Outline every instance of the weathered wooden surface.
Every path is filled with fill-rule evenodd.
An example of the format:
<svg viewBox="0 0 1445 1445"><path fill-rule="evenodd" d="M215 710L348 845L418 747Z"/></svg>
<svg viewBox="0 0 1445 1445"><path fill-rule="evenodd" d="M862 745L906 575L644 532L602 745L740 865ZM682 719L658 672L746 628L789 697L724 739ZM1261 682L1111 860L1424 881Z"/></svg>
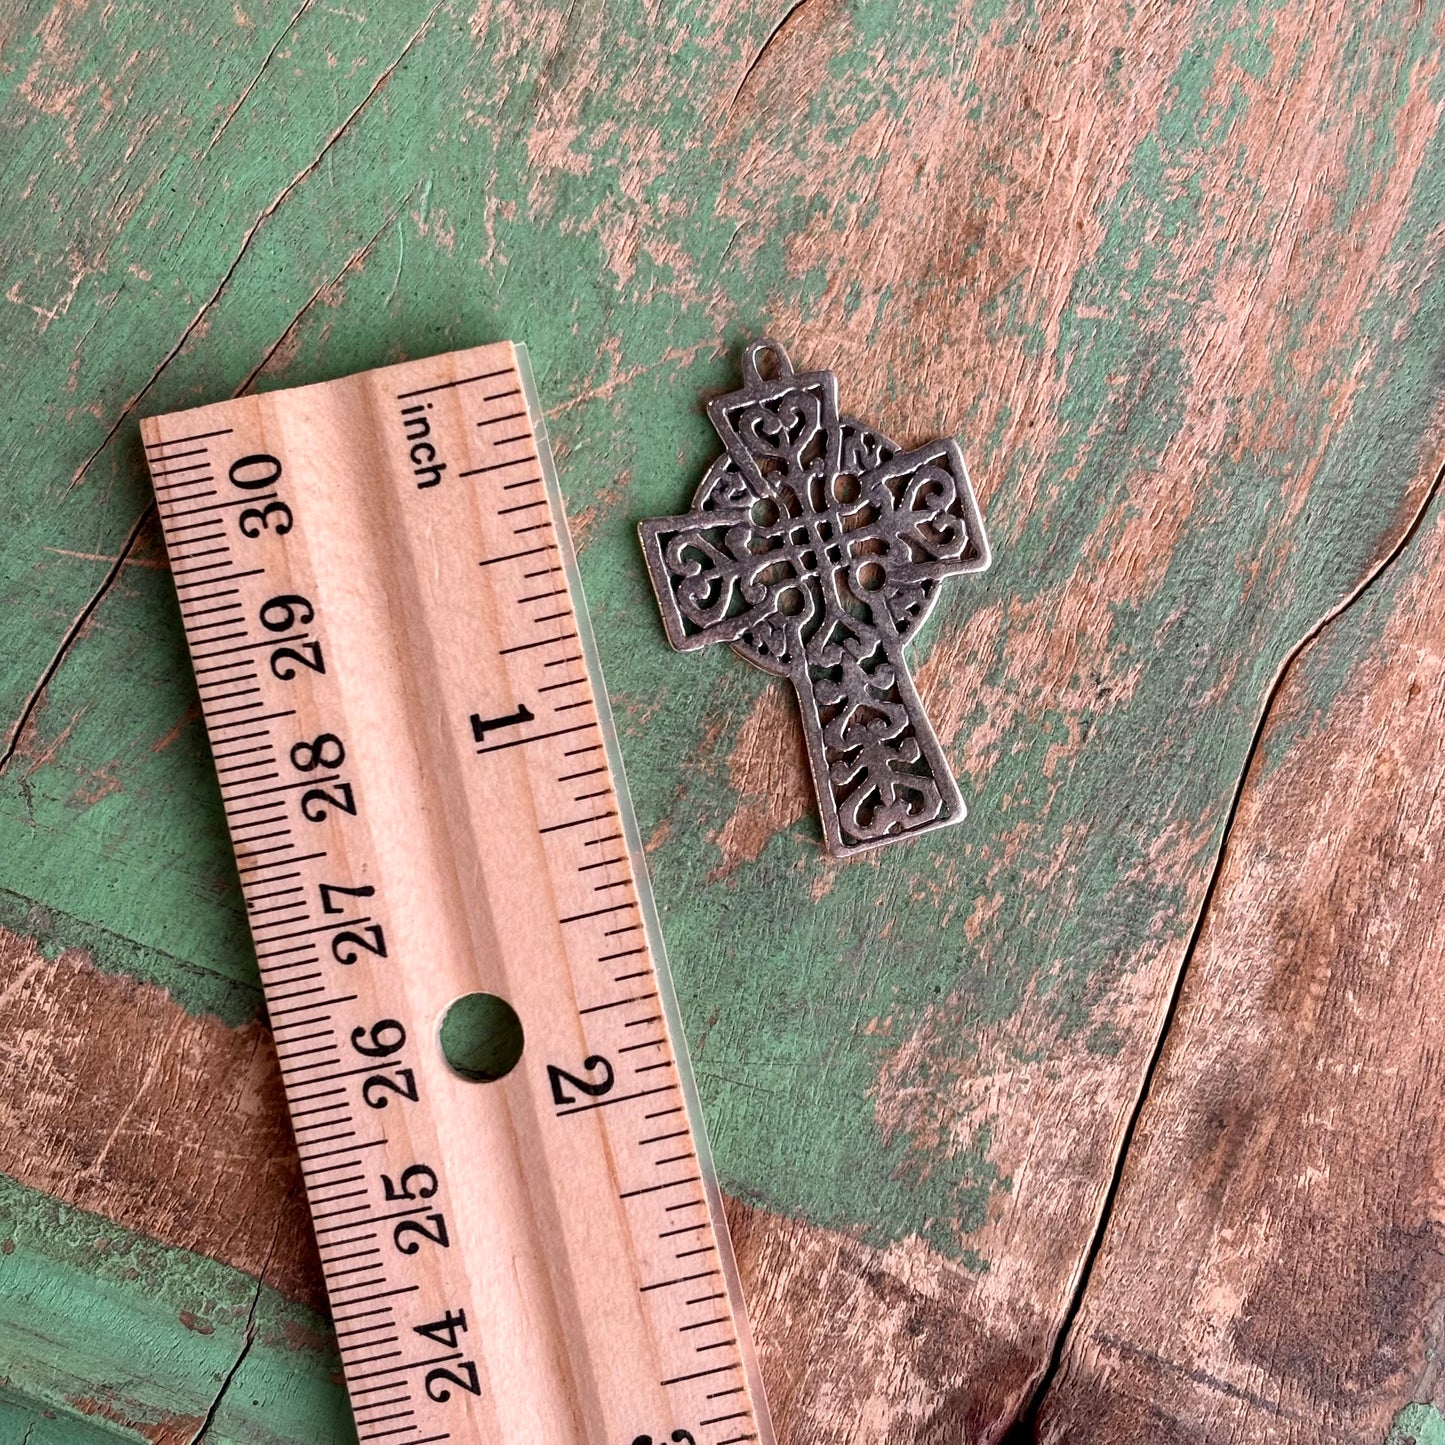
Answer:
<svg viewBox="0 0 1445 1445"><path fill-rule="evenodd" d="M183 17L151 6L15 4L0 19L0 174L4 181L0 553L0 922L5 928L0 1118L26 1121L4 1144L0 1409L36 1402L137 1440L344 1440L309 1255L270 1115L235 1073L267 1069L252 962L162 556L148 521L133 415L514 334L530 343L559 456L720 1170L732 1195L766 1371L786 1439L824 1442L997 1440L1031 1399L1070 1309L1277 671L1292 649L1389 556L1436 476L1442 364L1442 16L1416 3L1063 4L709 6L282 5L245 2ZM663 646L632 532L637 517L677 510L716 450L698 396L733 383L739 341L765 328L840 375L846 405L910 440L960 430L996 545L995 571L949 590L917 651L920 689L964 783L971 820L934 841L838 866L821 858L785 693L728 655L677 658ZM1361 1407L1340 1403L1378 1337L1320 1327L1339 1364L1297 1434L1369 1415L1364 1435L1432 1386L1400 1365ZM1094 1274L1126 1338L1193 1371L1216 1371L1207 1348L1137 1331L1125 1242L1148 1231L1127 1181ZM1327 632L1333 666L1291 672L1297 719L1328 716L1388 629ZM1068 1346L1053 1420L1084 1422L1119 1376L1077 1368ZM1426 1328L1441 1300L1427 1249L1408 1273L1400 1338ZM1311 726L1272 723L1268 767L1307 769ZM1330 824L1304 808L1282 853L1278 888ZM1339 1235L1365 1270L1383 1218L1363 1208ZM1344 935L1346 893L1320 899L1319 948ZM1426 936L1396 966L1430 990ZM327 1402L320 1422L254 1400Z"/></svg>
<svg viewBox="0 0 1445 1445"><path fill-rule="evenodd" d="M1238 1442L1383 1440L1391 1430L1436 1440L1445 1423L1438 1357L1445 1286L1445 1121L1438 1106L1445 1004L1445 848L1445 505L1440 504L1392 571L1306 650L1272 710L1232 831L1214 903L1194 953L1057 1385L1042 1412L1041 1440Z"/></svg>

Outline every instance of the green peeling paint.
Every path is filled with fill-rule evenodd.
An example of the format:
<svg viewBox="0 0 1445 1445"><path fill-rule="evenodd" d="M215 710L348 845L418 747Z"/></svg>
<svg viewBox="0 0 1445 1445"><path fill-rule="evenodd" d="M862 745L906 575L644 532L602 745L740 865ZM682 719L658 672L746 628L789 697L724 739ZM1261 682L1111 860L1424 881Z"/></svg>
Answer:
<svg viewBox="0 0 1445 1445"><path fill-rule="evenodd" d="M1445 1416L1434 1405L1426 1403L1412 1403L1400 1411L1394 1418L1384 1445L1445 1445Z"/></svg>
<svg viewBox="0 0 1445 1445"><path fill-rule="evenodd" d="M355 1436L340 1379L339 1361L329 1322L237 1271L184 1251L162 1247L92 1214L69 1208L0 1176L0 1382L24 1382L25 1406L55 1414L50 1437L37 1431L32 1441L88 1442L96 1438L94 1424L78 1425L78 1419L108 1423L108 1438L151 1439L165 1422L197 1433L212 1401L219 1400L205 1438L212 1445L354 1445ZM4 1395L0 1395L0 1427L5 1421Z"/></svg>

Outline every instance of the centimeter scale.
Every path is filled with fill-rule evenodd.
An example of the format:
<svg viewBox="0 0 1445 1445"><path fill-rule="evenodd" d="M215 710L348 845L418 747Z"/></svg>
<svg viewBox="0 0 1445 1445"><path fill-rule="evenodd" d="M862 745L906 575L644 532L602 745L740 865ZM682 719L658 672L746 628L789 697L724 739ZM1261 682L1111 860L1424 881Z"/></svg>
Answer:
<svg viewBox="0 0 1445 1445"><path fill-rule="evenodd" d="M525 350L502 343L144 421L143 435L236 855L360 1441L397 1445L733 1445L772 1438L610 719ZM442 1050L442 1021L478 1004L487 1019L519 1020L524 1042L515 1068L456 1069Z"/></svg>

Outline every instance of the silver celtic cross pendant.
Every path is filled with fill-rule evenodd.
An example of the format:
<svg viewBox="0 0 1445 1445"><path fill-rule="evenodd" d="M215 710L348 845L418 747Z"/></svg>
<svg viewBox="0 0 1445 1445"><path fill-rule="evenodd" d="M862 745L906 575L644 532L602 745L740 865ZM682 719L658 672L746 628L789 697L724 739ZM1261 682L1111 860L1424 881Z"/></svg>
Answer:
<svg viewBox="0 0 1445 1445"><path fill-rule="evenodd" d="M948 438L908 451L837 409L837 379L831 371L795 373L780 343L764 338L745 349L743 387L709 402L708 413L726 449L706 474L686 515L649 519L639 526L646 559L670 644L686 652L724 641L757 666L791 681L796 691L828 850L841 857L957 822L967 813L940 744L920 704L902 648L925 621L942 578L987 569L991 551L958 444Z"/></svg>

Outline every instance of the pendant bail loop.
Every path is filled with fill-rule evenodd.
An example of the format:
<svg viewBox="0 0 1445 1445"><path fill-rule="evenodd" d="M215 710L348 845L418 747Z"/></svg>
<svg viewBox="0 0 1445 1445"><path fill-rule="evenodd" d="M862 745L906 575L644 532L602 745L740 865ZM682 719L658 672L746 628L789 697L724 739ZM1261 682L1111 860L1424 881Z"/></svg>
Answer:
<svg viewBox="0 0 1445 1445"><path fill-rule="evenodd" d="M771 337L763 337L749 344L745 349L743 359L744 380L747 385L774 382L792 375L794 369L783 345Z"/></svg>

